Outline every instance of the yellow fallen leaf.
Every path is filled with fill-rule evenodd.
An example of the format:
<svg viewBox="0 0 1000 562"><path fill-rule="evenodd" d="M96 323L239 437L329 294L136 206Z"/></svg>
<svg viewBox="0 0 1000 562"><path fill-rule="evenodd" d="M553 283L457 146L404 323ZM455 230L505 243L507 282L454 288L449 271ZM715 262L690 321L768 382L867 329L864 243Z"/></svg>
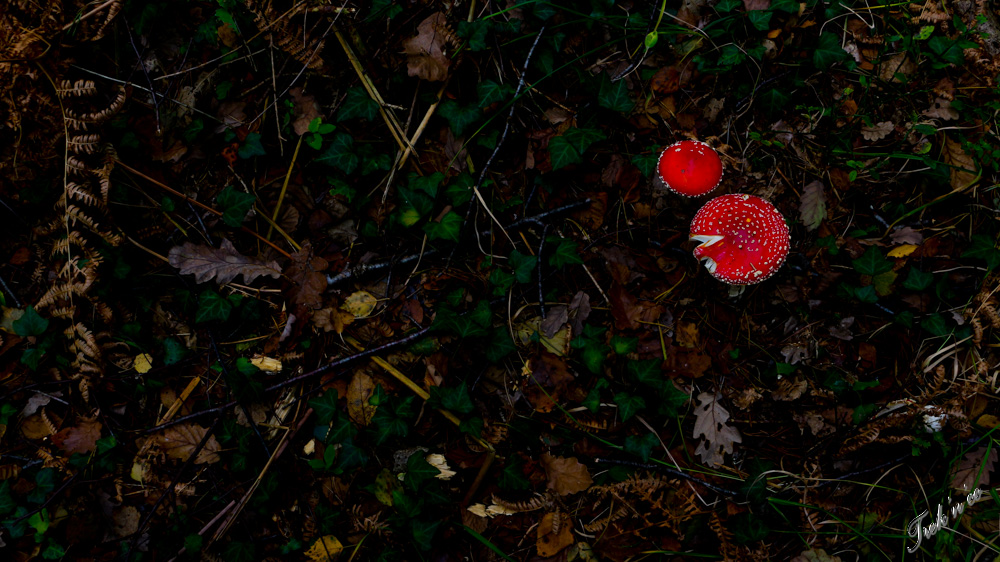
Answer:
<svg viewBox="0 0 1000 562"><path fill-rule="evenodd" d="M260 355L256 355L250 359L251 363L259 369L268 372L280 372L282 369L282 364L280 360Z"/></svg>
<svg viewBox="0 0 1000 562"><path fill-rule="evenodd" d="M904 244L894 248L888 252L888 256L892 258L902 258L907 256L914 252L919 246L912 244Z"/></svg>
<svg viewBox="0 0 1000 562"><path fill-rule="evenodd" d="M152 363L153 357L149 354L143 353L135 356L133 362L133 366L137 373L144 374L150 371L152 367Z"/></svg>
<svg viewBox="0 0 1000 562"><path fill-rule="evenodd" d="M323 562L335 560L336 556L343 550L343 546L337 538L332 535L326 535L316 541L309 550L305 551L306 556L315 562Z"/></svg>
<svg viewBox="0 0 1000 562"><path fill-rule="evenodd" d="M377 299L372 295L366 291L357 291L347 297L341 307L344 310L352 314L357 318L363 318L369 316L377 303Z"/></svg>
<svg viewBox="0 0 1000 562"><path fill-rule="evenodd" d="M572 545L575 541L573 534L573 524L568 514L556 512L549 512L544 515L538 525L536 545L539 556L547 558L555 555L568 546Z"/></svg>
<svg viewBox="0 0 1000 562"><path fill-rule="evenodd" d="M141 483L144 481L146 476L149 471L149 467L148 463L141 461L135 461L132 468L130 473L130 477L134 480Z"/></svg>

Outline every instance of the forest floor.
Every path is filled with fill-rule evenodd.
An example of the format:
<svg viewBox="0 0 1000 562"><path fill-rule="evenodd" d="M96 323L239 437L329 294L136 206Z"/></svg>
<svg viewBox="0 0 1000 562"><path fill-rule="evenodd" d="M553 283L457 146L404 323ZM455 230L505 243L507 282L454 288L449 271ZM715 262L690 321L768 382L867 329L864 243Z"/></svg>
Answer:
<svg viewBox="0 0 1000 562"><path fill-rule="evenodd" d="M993 560L1000 554L1000 496L989 487L997 451L1000 326L998 212L1000 27L995 4L978 0L874 4L816 0L527 1L56 0L11 0L0 16L0 305L0 550L6 560L520 560ZM756 194L777 206L791 231L791 252L777 274L734 295L692 256L691 218L711 197L729 193ZM662 149L684 138L704 141L725 165L721 185L707 197L680 198L656 177Z"/></svg>

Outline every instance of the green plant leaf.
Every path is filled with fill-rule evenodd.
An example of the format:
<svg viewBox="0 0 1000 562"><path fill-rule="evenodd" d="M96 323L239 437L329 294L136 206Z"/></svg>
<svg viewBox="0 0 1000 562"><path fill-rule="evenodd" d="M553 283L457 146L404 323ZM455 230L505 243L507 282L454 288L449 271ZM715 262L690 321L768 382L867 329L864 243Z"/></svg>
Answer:
<svg viewBox="0 0 1000 562"><path fill-rule="evenodd" d="M13 511L17 505L10 493L10 480L4 480L0 485L0 515L5 515Z"/></svg>
<svg viewBox="0 0 1000 562"><path fill-rule="evenodd" d="M849 55L841 46L840 39L836 34L829 32L823 32L820 36L818 43L813 53L813 61L816 67L821 69L825 69L838 62L847 59Z"/></svg>
<svg viewBox="0 0 1000 562"><path fill-rule="evenodd" d="M650 153L646 154L636 154L631 157L631 162L638 167L643 177L650 178L652 175L657 165L659 158L659 154L655 153Z"/></svg>
<svg viewBox="0 0 1000 562"><path fill-rule="evenodd" d="M507 329L502 326L493 330L486 344L484 354L488 362L495 363L516 350L516 347Z"/></svg>
<svg viewBox="0 0 1000 562"><path fill-rule="evenodd" d="M337 113L336 118L338 122L357 117L371 121L377 116L379 107L378 102L372 99L362 87L355 87L348 90L344 101Z"/></svg>
<svg viewBox="0 0 1000 562"><path fill-rule="evenodd" d="M649 433L645 433L641 436L629 435L626 439L624 445L624 450L628 453L638 456L645 462L648 461L653 448L658 444L658 440L655 434Z"/></svg>
<svg viewBox="0 0 1000 562"><path fill-rule="evenodd" d="M555 137L549 140L548 149L550 154L552 169L557 170L573 164L582 162L581 155L571 143L563 135Z"/></svg>
<svg viewBox="0 0 1000 562"><path fill-rule="evenodd" d="M357 168L359 164L359 159L353 150L353 137L345 132L338 131L332 137L323 155L315 160L337 168L347 174L353 173Z"/></svg>
<svg viewBox="0 0 1000 562"><path fill-rule="evenodd" d="M938 337L947 336L951 331L948 327L943 316L937 313L934 313L929 315L920 322L920 327L922 328L932 335Z"/></svg>
<svg viewBox="0 0 1000 562"><path fill-rule="evenodd" d="M228 562L253 562L258 559L256 549L253 543L233 540L225 548L223 558Z"/></svg>
<svg viewBox="0 0 1000 562"><path fill-rule="evenodd" d="M497 482L498 486L504 490L526 490L530 488L531 484L530 480L525 476L523 468L523 463L520 456L516 453L507 457L504 467Z"/></svg>
<svg viewBox="0 0 1000 562"><path fill-rule="evenodd" d="M581 360L586 368L593 374L600 374L603 369L603 364L607 356L608 347L601 345L589 345L582 348L581 355Z"/></svg>
<svg viewBox="0 0 1000 562"><path fill-rule="evenodd" d="M601 83L598 95L598 102L600 106L611 110L626 114L630 113L635 104L630 97L626 80L620 80L612 82L609 75L604 74Z"/></svg>
<svg viewBox="0 0 1000 562"><path fill-rule="evenodd" d="M412 176L409 180L408 184L410 189L423 191L432 199L436 197L440 186L445 178L444 174L440 172L436 172L423 176Z"/></svg>
<svg viewBox="0 0 1000 562"><path fill-rule="evenodd" d="M468 392L467 384L463 381L459 386L455 388L435 386L430 388L430 398L428 402L435 407L444 409L459 414L468 414L474 411L475 407Z"/></svg>
<svg viewBox="0 0 1000 562"><path fill-rule="evenodd" d="M614 395L614 400L618 407L622 422L625 422L646 406L645 400L640 396L630 394L626 392L621 392Z"/></svg>
<svg viewBox="0 0 1000 562"><path fill-rule="evenodd" d="M58 471L53 468L43 468L35 475L35 487L28 495L26 499L29 503L38 504L44 503L50 493L55 489Z"/></svg>
<svg viewBox="0 0 1000 562"><path fill-rule="evenodd" d="M430 550L432 545L434 536L437 530L441 526L441 521L436 520L432 521L420 518L411 519L411 531L415 545L424 551Z"/></svg>
<svg viewBox="0 0 1000 562"><path fill-rule="evenodd" d="M195 317L196 323L216 321L227 321L233 309L233 305L231 301L214 290L209 289L199 294L198 307Z"/></svg>
<svg viewBox="0 0 1000 562"><path fill-rule="evenodd" d="M428 463L425 459L425 452L421 451L417 451L408 457L406 475L403 481L405 487L416 494L419 493L425 482L435 479L438 474L440 474L440 470Z"/></svg>
<svg viewBox="0 0 1000 562"><path fill-rule="evenodd" d="M492 22L487 19L480 19L469 22L467 21L459 21L456 31L459 36L466 40L469 50L475 52L486 50L488 47L486 40L488 35L492 28Z"/></svg>
<svg viewBox="0 0 1000 562"><path fill-rule="evenodd" d="M1000 266L1000 252L997 248L993 237L982 234L973 235L969 245L961 256L967 258L983 259L986 263L988 269L992 270Z"/></svg>
<svg viewBox="0 0 1000 562"><path fill-rule="evenodd" d="M514 249L509 256L509 262L514 271L515 278L520 283L528 283L531 281L533 272L537 263L537 259L535 256L525 255Z"/></svg>
<svg viewBox="0 0 1000 562"><path fill-rule="evenodd" d="M257 156L262 156L266 155L266 151L262 146L260 133L250 133L247 136L242 145L238 151L238 156L242 159L248 159Z"/></svg>
<svg viewBox="0 0 1000 562"><path fill-rule="evenodd" d="M28 306L20 317L16 320L12 322L11 326L15 334L22 337L35 336L40 335L46 331L49 324L49 320L39 315L33 306Z"/></svg>
<svg viewBox="0 0 1000 562"><path fill-rule="evenodd" d="M880 250L874 246L870 246L861 257L852 261L854 268L859 274L873 276L892 270L893 263L885 258Z"/></svg>
<svg viewBox="0 0 1000 562"><path fill-rule="evenodd" d="M634 377L637 382L654 388L659 389L666 380L663 376L661 369L661 361L658 359L648 359L644 360L633 360L628 362L626 369L629 374Z"/></svg>
<svg viewBox="0 0 1000 562"><path fill-rule="evenodd" d="M341 448L338 457L338 468L341 472L352 468L364 466L368 460L368 455L361 449L353 444L353 438L348 438L341 442Z"/></svg>
<svg viewBox="0 0 1000 562"><path fill-rule="evenodd" d="M911 267L906 278L902 284L904 288L917 291L921 291L927 288L933 283L934 277L933 273L926 273L921 271L915 267Z"/></svg>
<svg viewBox="0 0 1000 562"><path fill-rule="evenodd" d="M611 338L610 344L613 351L619 355L626 355L636 351L638 343L638 338L632 337L625 337L616 335Z"/></svg>
<svg viewBox="0 0 1000 562"><path fill-rule="evenodd" d="M665 380L660 390L659 397L660 400L657 409L659 414L674 418L680 414L680 408L686 404L690 398L690 396L677 388L671 381Z"/></svg>
<svg viewBox="0 0 1000 562"><path fill-rule="evenodd" d="M440 222L428 222L423 228L430 240L443 239L458 242L461 229L464 220L462 216L453 211L449 211L442 218Z"/></svg>
<svg viewBox="0 0 1000 562"><path fill-rule="evenodd" d="M326 389L321 396L309 400L309 406L315 411L317 418L317 423L321 425L329 424L334 419L339 416L339 410L337 406L338 398L338 392L334 389Z"/></svg>
<svg viewBox="0 0 1000 562"><path fill-rule="evenodd" d="M551 250L548 259L548 263L556 268L560 268L565 265L582 264L583 260L579 255L577 251L577 242L563 238L555 237L548 237L546 240L548 246Z"/></svg>
<svg viewBox="0 0 1000 562"><path fill-rule="evenodd" d="M754 28L760 31L766 31L769 29L769 25L773 12L766 10L752 10L747 13L749 21Z"/></svg>
<svg viewBox="0 0 1000 562"><path fill-rule="evenodd" d="M492 294L495 296L504 296L516 280L514 275L496 267L490 274L489 281L493 288Z"/></svg>
<svg viewBox="0 0 1000 562"><path fill-rule="evenodd" d="M459 137L463 135L469 127L481 117L482 113L480 109L475 104L462 105L454 100L446 99L439 105L437 113L449 122L455 137Z"/></svg>
<svg viewBox="0 0 1000 562"><path fill-rule="evenodd" d="M477 93L479 100L479 107L484 108L490 105L504 101L508 97L513 94L514 88L510 85L506 83L500 84L492 80L484 80L477 85Z"/></svg>
<svg viewBox="0 0 1000 562"><path fill-rule="evenodd" d="M606 139L606 137L601 130L592 128L570 128L561 136L574 147L578 153L582 155L590 146L596 142Z"/></svg>
<svg viewBox="0 0 1000 562"><path fill-rule="evenodd" d="M463 338L472 337L484 336L488 334L487 330L467 316L459 316L453 309L446 307L439 307L432 324L432 328L454 334Z"/></svg>
<svg viewBox="0 0 1000 562"><path fill-rule="evenodd" d="M232 186L228 186L216 196L216 201L223 214L222 219L228 226L236 228L241 226L245 217L255 202L255 196L238 190Z"/></svg>

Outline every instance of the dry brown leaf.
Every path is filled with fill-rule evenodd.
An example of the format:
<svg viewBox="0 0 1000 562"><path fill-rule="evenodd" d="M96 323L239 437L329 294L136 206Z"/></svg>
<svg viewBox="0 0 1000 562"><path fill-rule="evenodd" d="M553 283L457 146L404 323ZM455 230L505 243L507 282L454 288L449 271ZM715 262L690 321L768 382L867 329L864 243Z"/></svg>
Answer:
<svg viewBox="0 0 1000 562"><path fill-rule="evenodd" d="M811 549L804 551L790 561L791 562L840 562L843 560L840 557L827 554L824 549Z"/></svg>
<svg viewBox="0 0 1000 562"><path fill-rule="evenodd" d="M877 141L889 135L894 129L893 123L889 121L883 121L869 127L869 126L862 127L861 131L864 139L870 141Z"/></svg>
<svg viewBox="0 0 1000 562"><path fill-rule="evenodd" d="M170 457L183 461L187 461L206 434L206 429L196 424L181 424L169 428L155 436L155 443ZM221 447L214 436L210 436L204 447L199 451L193 464L210 464L220 461L218 453Z"/></svg>
<svg viewBox="0 0 1000 562"><path fill-rule="evenodd" d="M350 313L356 318L364 318L369 316L377 304L377 299L367 291L356 291L347 297L341 306L342 309Z"/></svg>
<svg viewBox="0 0 1000 562"><path fill-rule="evenodd" d="M797 344L792 344L782 348L781 353L786 363L793 365L800 363L804 359L808 359L810 356L808 348Z"/></svg>
<svg viewBox="0 0 1000 562"><path fill-rule="evenodd" d="M729 412L718 403L718 398L715 394L704 392L698 396L699 406L695 408L696 420L693 435L694 439L703 436L703 440L695 451L704 463L710 465L723 465L725 453L732 454L734 444L742 442L742 437L736 428L726 424L730 416Z"/></svg>
<svg viewBox="0 0 1000 562"><path fill-rule="evenodd" d="M112 517L113 519L113 530L118 537L125 537L137 533L140 521L140 513L136 507L128 505L114 508Z"/></svg>
<svg viewBox="0 0 1000 562"><path fill-rule="evenodd" d="M343 549L343 547L339 540L333 535L326 535L317 540L304 554L311 560L315 562L326 562L335 560Z"/></svg>
<svg viewBox="0 0 1000 562"><path fill-rule="evenodd" d="M447 77L451 61L444 51L448 36L444 32L448 30L447 18L443 12L436 12L423 20L418 26L418 34L408 39L403 42L403 51L407 56L407 67L409 76L414 76L430 81L444 81Z"/></svg>
<svg viewBox="0 0 1000 562"><path fill-rule="evenodd" d="M367 427L370 423L376 411L376 407L369 404L369 399L374 391L374 384L372 378L367 374L362 371L358 371L353 377L348 387L347 394L348 413L351 419L356 423L362 426Z"/></svg>
<svg viewBox="0 0 1000 562"><path fill-rule="evenodd" d="M544 453L541 458L548 477L548 488L553 490L559 495L567 495L585 490L592 485L593 481L586 466L582 464L574 457L569 458L557 457Z"/></svg>
<svg viewBox="0 0 1000 562"><path fill-rule="evenodd" d="M319 310L314 313L312 319L315 326L326 332L334 331L338 334L343 333L345 327L354 321L356 317L348 312L340 309L331 307Z"/></svg>
<svg viewBox="0 0 1000 562"><path fill-rule="evenodd" d="M963 490L968 493L973 491L976 487L983 488L989 487L990 481L990 475L998 458L997 448L982 446L965 455L954 467L952 471L952 489ZM985 455L989 448L989 456Z"/></svg>
<svg viewBox="0 0 1000 562"><path fill-rule="evenodd" d="M574 543L573 528L573 523L569 515L559 512L549 512L544 515L538 525L536 545L539 557L548 558L554 556L567 547Z"/></svg>
<svg viewBox="0 0 1000 562"><path fill-rule="evenodd" d="M777 401L792 401L798 399L804 393L808 386L807 381L800 379L790 379L786 378L779 381L776 389L772 391L772 398Z"/></svg>
<svg viewBox="0 0 1000 562"><path fill-rule="evenodd" d="M316 309L322 306L322 294L327 286L327 278L324 272L329 265L325 259L313 256L311 244L305 243L300 250L292 255L292 262L286 272L287 277L293 282L288 292L288 297L294 305L308 309Z"/></svg>
<svg viewBox="0 0 1000 562"><path fill-rule="evenodd" d="M268 262L255 258L244 256L237 251L229 240L223 239L220 248L216 249L208 246L197 245L190 242L171 248L168 257L170 265L179 269L181 274L194 274L196 283L203 283L214 279L219 285L228 283L241 274L246 283L252 283L258 276L280 277L281 267L274 261Z"/></svg>
<svg viewBox="0 0 1000 562"><path fill-rule="evenodd" d="M524 369L530 376L523 389L524 395L537 411L545 413L552 410L566 388L575 379L568 370L564 359L552 353L543 351L528 362Z"/></svg>
<svg viewBox="0 0 1000 562"><path fill-rule="evenodd" d="M937 98L934 102L931 107L920 113L923 115L934 119L949 120L954 120L960 118L960 113L955 109L951 107L951 101L944 98Z"/></svg>
<svg viewBox="0 0 1000 562"><path fill-rule="evenodd" d="M309 125L316 117L320 117L320 107L312 95L303 94L303 87L298 87L288 90L293 102L294 121L292 123L294 132L300 136L307 133Z"/></svg>
<svg viewBox="0 0 1000 562"><path fill-rule="evenodd" d="M898 227L890 234L890 238L894 244L905 244L918 245L922 244L924 237L921 233L907 226L905 227Z"/></svg>
<svg viewBox="0 0 1000 562"><path fill-rule="evenodd" d="M978 179L979 175L977 171L977 167L972 157L963 150L961 143L954 140L949 137L944 141L944 159L945 163L951 166L950 175L950 185L953 191L962 191L972 186Z"/></svg>
<svg viewBox="0 0 1000 562"><path fill-rule="evenodd" d="M64 428L50 438L54 444L68 454L78 453L85 454L93 452L96 448L96 442L101 436L102 423L96 420L82 420L78 426Z"/></svg>
<svg viewBox="0 0 1000 562"><path fill-rule="evenodd" d="M800 206L799 208L801 221L808 231L812 231L817 229L826 217L827 211L826 206L827 202L823 183L817 180L806 185L803 190L800 200Z"/></svg>
<svg viewBox="0 0 1000 562"><path fill-rule="evenodd" d="M23 435L28 439L40 439L54 434L55 432L50 423L46 423L45 419L39 412L23 419L20 425L20 429Z"/></svg>

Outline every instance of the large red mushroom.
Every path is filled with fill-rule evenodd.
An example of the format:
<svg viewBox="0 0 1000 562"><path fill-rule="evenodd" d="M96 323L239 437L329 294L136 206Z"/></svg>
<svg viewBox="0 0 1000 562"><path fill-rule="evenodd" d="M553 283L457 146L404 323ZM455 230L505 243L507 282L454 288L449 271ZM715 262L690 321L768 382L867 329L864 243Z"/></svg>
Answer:
<svg viewBox="0 0 1000 562"><path fill-rule="evenodd" d="M730 194L714 198L706 203L696 214L691 224L690 239L700 242L693 252L696 258L704 261L707 269L714 277L728 284L741 286L759 283L774 274L784 262L790 247L789 231L782 215L771 203L759 197L745 194Z"/></svg>
<svg viewBox="0 0 1000 562"><path fill-rule="evenodd" d="M660 180L671 190L682 196L693 197L704 195L715 189L721 181L723 170L722 162L716 151L703 141L683 140L668 146L660 155L657 168Z"/></svg>

